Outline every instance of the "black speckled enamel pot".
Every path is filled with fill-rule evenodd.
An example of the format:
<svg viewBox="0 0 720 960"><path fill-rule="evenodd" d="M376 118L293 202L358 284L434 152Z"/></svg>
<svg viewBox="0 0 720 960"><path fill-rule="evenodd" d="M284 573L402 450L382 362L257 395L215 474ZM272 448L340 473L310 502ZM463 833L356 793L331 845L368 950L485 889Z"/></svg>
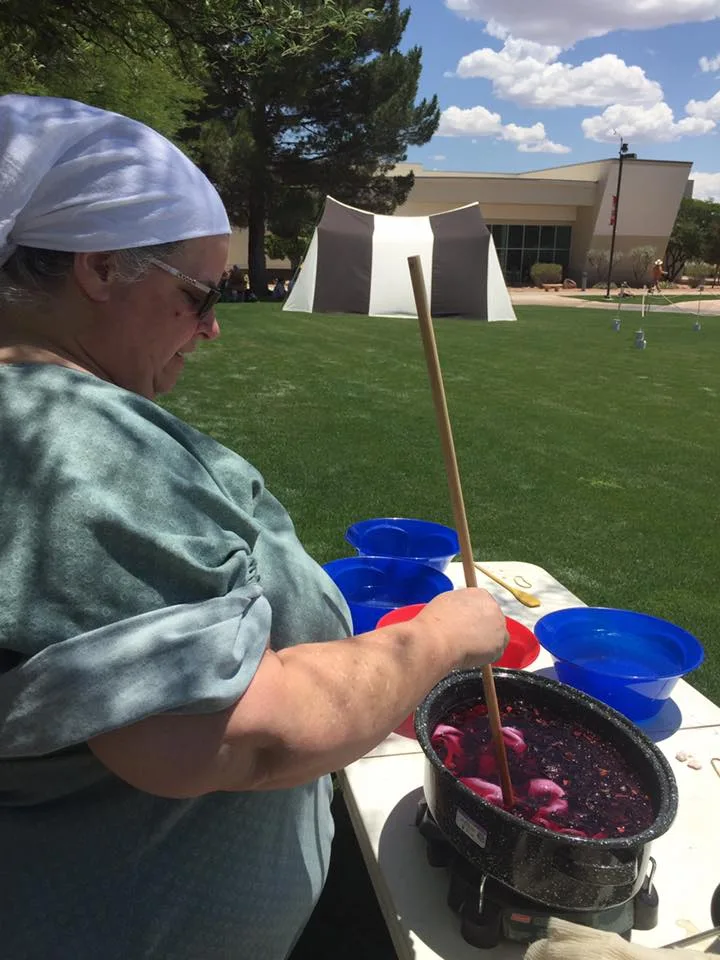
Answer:
<svg viewBox="0 0 720 960"><path fill-rule="evenodd" d="M675 818L678 800L676 783L669 765L655 745L628 719L604 704L557 681L520 671L496 669L494 673L499 703L520 700L551 709L557 715L579 723L616 745L641 778L653 804L656 819L649 828L635 836L615 839L597 840L564 836L526 822L489 803L461 784L440 760L429 741L433 730L453 710L484 701L481 669L451 673L431 691L416 712L415 726L418 739L426 756L425 794L429 809L442 832L463 857L515 891L549 907L570 910L600 909L625 903L638 892L646 875L651 841L666 833Z"/></svg>

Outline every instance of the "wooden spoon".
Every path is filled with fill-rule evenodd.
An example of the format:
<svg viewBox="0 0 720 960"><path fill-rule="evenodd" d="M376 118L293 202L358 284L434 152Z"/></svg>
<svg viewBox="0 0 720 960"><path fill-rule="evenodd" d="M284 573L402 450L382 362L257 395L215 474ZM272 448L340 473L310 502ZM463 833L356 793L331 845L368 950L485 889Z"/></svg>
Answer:
<svg viewBox="0 0 720 960"><path fill-rule="evenodd" d="M509 592L521 603L528 607L534 608L541 605L540 599L533 595L521 589L514 587L501 579L484 567L476 562L473 565L486 576L501 586Z"/></svg>

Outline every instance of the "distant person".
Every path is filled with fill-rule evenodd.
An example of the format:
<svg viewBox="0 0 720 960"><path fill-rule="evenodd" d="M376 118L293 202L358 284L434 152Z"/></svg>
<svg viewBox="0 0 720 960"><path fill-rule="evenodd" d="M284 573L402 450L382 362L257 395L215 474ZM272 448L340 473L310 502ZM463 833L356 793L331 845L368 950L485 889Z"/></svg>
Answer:
<svg viewBox="0 0 720 960"><path fill-rule="evenodd" d="M284 300L286 295L286 290L284 281L277 277L271 293L271 300Z"/></svg>
<svg viewBox="0 0 720 960"><path fill-rule="evenodd" d="M230 302L242 302L245 298L245 282L246 278L239 265L235 264L231 267L228 283L229 298Z"/></svg>
<svg viewBox="0 0 720 960"><path fill-rule="evenodd" d="M220 282L218 286L221 291L220 302L229 302L230 298L230 291L228 287L230 276L230 270L226 268L223 272Z"/></svg>
<svg viewBox="0 0 720 960"><path fill-rule="evenodd" d="M663 268L663 262L661 259L657 259L653 265L651 293L660 293L661 291L660 284L663 278L664 273Z"/></svg>

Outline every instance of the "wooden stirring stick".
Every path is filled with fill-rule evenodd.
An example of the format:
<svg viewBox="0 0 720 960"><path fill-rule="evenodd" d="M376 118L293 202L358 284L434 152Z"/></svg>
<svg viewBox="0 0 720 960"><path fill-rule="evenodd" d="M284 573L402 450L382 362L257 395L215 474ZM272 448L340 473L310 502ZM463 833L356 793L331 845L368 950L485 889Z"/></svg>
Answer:
<svg viewBox="0 0 720 960"><path fill-rule="evenodd" d="M420 256L408 257L408 262L436 415L442 446L455 523L460 543L465 580L468 587L478 587L471 542L441 370L427 296ZM482 676L489 721L499 769L504 803L509 810L514 806L514 798L508 765L496 690L491 666L487 665L482 668Z"/></svg>

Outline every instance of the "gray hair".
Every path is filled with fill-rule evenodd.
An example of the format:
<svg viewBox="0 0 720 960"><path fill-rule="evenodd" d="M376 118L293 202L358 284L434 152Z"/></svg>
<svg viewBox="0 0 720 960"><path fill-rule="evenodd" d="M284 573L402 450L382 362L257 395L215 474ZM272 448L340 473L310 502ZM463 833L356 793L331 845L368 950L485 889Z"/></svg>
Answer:
<svg viewBox="0 0 720 960"><path fill-rule="evenodd" d="M76 253L42 249L26 246L18 246L11 256L0 268L0 312L16 305L31 306L38 305L54 294L71 273ZM164 259L176 252L183 242L177 242L113 251L114 264L122 281L132 283L142 279L150 269L152 258Z"/></svg>

